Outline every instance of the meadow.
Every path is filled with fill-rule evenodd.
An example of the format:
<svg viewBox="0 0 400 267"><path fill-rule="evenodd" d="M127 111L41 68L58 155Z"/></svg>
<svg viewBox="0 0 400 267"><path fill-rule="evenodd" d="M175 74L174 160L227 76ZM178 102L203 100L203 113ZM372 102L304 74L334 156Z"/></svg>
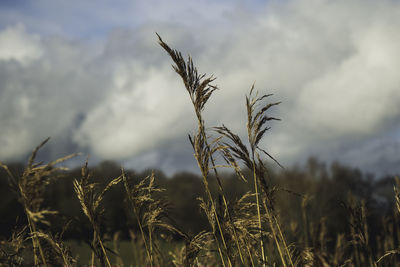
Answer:
<svg viewBox="0 0 400 267"><path fill-rule="evenodd" d="M400 181L393 177L376 179L357 170L334 163L329 168L315 159L310 159L305 168L285 169L259 144L270 128L270 123L279 119L269 115L280 102L270 103L268 95L258 93L254 85L250 87L243 110L247 115L247 121L242 124L248 135L245 140L225 126L207 127L202 115L208 101L217 88L213 83L216 78L198 73L191 57L185 60L180 52L171 48L158 36L160 45L172 59L175 72L180 76L191 101L197 121L197 128L189 138L201 176L182 172L169 179L157 171L136 172L122 169L111 163L105 163L97 168L90 168L87 160L80 169L70 171L61 167L63 162L72 158L75 154L46 163L36 162L36 156L49 139L44 140L34 151L25 166L14 166L0 162L3 204L2 215L11 217L2 219L8 223L0 242L0 266L400 266L400 215ZM6 206L11 204L19 208L8 211ZM13 192L13 199L5 197L9 192ZM9 228L9 221L16 221L14 226ZM4 186L5 176L9 187Z"/></svg>

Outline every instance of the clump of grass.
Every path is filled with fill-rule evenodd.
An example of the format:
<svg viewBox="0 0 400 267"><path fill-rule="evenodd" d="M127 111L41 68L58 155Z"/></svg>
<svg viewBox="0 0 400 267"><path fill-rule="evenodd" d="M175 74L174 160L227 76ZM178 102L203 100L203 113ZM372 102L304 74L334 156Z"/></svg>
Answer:
<svg viewBox="0 0 400 267"><path fill-rule="evenodd" d="M156 230L166 230L170 232L182 236L186 236L182 232L175 227L166 220L164 219L168 217L167 207L165 203L155 197L156 194L164 191L165 190L155 186L155 174L153 172L148 176L143 179L137 184L132 185L129 180L124 171L122 173L123 183L132 212L137 221L147 257L146 265L155 266L164 266L164 258L157 243Z"/></svg>
<svg viewBox="0 0 400 267"><path fill-rule="evenodd" d="M248 266L255 266L257 261L255 260L263 258L260 253L258 240L262 239L261 238L259 228L259 224L258 217L256 211L257 210L256 203L250 200L255 197L255 193L247 192L239 199L232 204L232 216L234 219L234 224L237 229L238 235L238 241L241 247L245 248L246 252L246 256L245 263ZM262 217L263 223L267 222Z"/></svg>
<svg viewBox="0 0 400 267"><path fill-rule="evenodd" d="M394 192L395 196L395 212L398 217L400 214L400 178L396 177L395 178L395 184L393 187ZM377 264L381 262L385 262L385 258L386 259L390 257L395 257L399 255L400 255L400 247L396 247L398 248L393 248L386 251L376 262ZM393 231L392 235L398 234ZM396 242L391 242L394 243Z"/></svg>
<svg viewBox="0 0 400 267"><path fill-rule="evenodd" d="M102 201L106 192L118 183L122 181L122 175L110 181L104 189L99 190L98 185L92 181L92 173L88 169L88 160L82 168L81 179L79 180L75 179L73 183L75 191L81 205L82 210L88 219L93 229L93 238L90 245L92 250L91 266L95 266L95 256L96 256L101 266L111 266L111 263L107 254L106 249L102 240L101 229L101 221L104 210L101 204Z"/></svg>
<svg viewBox="0 0 400 267"><path fill-rule="evenodd" d="M49 234L42 231L39 227L42 225L50 226L50 221L46 218L50 215L54 215L58 213L57 211L42 208L46 187L51 183L61 177L60 171L67 169L56 165L77 155L78 154L72 154L45 164L39 163L35 163L36 156L39 150L48 142L50 138L48 138L35 148L21 177L14 176L6 165L0 162L0 167L4 168L9 177L9 183L11 187L17 195L18 200L23 207L27 218L30 237L32 241L34 262L35 267L41 265L46 266L51 257L46 257L43 245L43 241L47 241L53 249L59 245ZM55 249L48 253L52 257L52 254L62 256L64 266L69 266L73 264L70 257L65 254L66 250Z"/></svg>
<svg viewBox="0 0 400 267"><path fill-rule="evenodd" d="M348 196L348 204L343 204L347 211L349 215L349 222L351 233L351 241L353 249L353 252L351 260L356 266L360 266L363 264L367 264L370 266L376 266L376 261L370 246L369 239L368 225L367 220L366 207L365 200L361 200L359 204L356 199L350 193Z"/></svg>
<svg viewBox="0 0 400 267"><path fill-rule="evenodd" d="M215 258L212 252L212 243L214 238L213 234L207 231L202 231L197 234L191 237L187 236L184 239L184 244L181 248L177 247L175 248L175 252L169 252L172 257L172 262L174 266L196 266L219 265Z"/></svg>
<svg viewBox="0 0 400 267"><path fill-rule="evenodd" d="M21 254L25 246L24 244L26 240L25 236L26 234L26 227L21 228L23 229L18 230L14 230L9 240L0 241L0 266L20 266L24 263L24 259Z"/></svg>
<svg viewBox="0 0 400 267"><path fill-rule="evenodd" d="M62 262L64 266L77 266L77 260L73 256L68 246L66 246L62 240L62 233L54 235L50 233L38 232L37 231L36 235L43 240L46 241L45 246L52 249L45 250L47 262L49 266L53 266L58 265Z"/></svg>
<svg viewBox="0 0 400 267"><path fill-rule="evenodd" d="M227 141L221 141L222 145L228 148L233 158L242 161L253 173L253 179L258 221L258 226L260 234L260 239L261 261L264 266L268 263L267 256L265 249L265 242L264 238L265 234L263 229L261 207L263 207L274 240L283 266L287 266L287 264L293 265L290 253L274 210L274 194L276 190L269 185L267 176L268 172L261 155L265 155L281 166L271 155L259 146L259 143L270 128L267 124L270 121L279 119L267 115L266 113L270 108L279 104L281 102L263 104L261 102L272 95L266 95L258 96L258 93L254 91L254 84L246 98L247 120L247 141L250 147L247 147L240 137L225 126L215 127L216 132L227 139ZM238 163L234 163L235 169ZM229 162L236 162L230 159Z"/></svg>

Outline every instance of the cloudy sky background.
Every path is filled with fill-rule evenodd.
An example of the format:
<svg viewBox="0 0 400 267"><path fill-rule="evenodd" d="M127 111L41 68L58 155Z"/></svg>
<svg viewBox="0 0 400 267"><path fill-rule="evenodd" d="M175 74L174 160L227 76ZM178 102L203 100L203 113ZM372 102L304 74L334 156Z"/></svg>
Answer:
<svg viewBox="0 0 400 267"><path fill-rule="evenodd" d="M199 70L218 77L215 83L220 88L209 102L205 114L207 126L226 125L236 132L245 134L245 116L244 97L254 81L259 93L273 93L272 101L282 101L281 105L272 110L271 115L281 118L282 122L274 123L262 144L284 167L303 162L314 155L327 162L335 160L370 171L386 174L400 172L400 2L392 0L375 1L369 0L226 1L153 0L149 1L66 1L42 0L28 1L2 0L0 4L0 161L11 161L24 159L34 147L48 136L53 137L41 156L47 160L73 152L82 152L90 155L93 162L109 159L116 160L128 167L139 168L158 167L170 174L178 170L194 170L196 166L187 137L196 126L190 101L179 77L172 71L170 59L157 43L156 32L171 46L192 55Z"/></svg>

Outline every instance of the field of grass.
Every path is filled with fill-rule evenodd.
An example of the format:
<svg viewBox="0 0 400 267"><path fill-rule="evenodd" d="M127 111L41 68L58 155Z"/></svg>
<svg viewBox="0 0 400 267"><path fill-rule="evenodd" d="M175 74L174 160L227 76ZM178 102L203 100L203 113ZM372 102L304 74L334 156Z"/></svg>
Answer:
<svg viewBox="0 0 400 267"><path fill-rule="evenodd" d="M141 246L131 241L123 241L119 240L117 243L111 242L105 242L105 246L111 248L116 254L110 252L110 260L114 265L125 266L141 266L145 260ZM76 256L77 261L77 265L82 266L90 264L92 251L90 247L82 241L71 240L64 243L70 247L72 254ZM162 244L161 248L166 255L168 255L168 250L185 245L181 242L176 242L168 243L166 242Z"/></svg>
<svg viewBox="0 0 400 267"><path fill-rule="evenodd" d="M162 197L164 189L156 184L156 174L152 173L137 183L123 168L118 177L112 177L104 186L98 182L86 163L82 167L80 176L73 180L74 195L79 201L81 211L90 225L90 240L86 243L63 239L64 230L54 233L52 219L59 211L48 209L44 199L48 185L62 178L63 168L59 164L76 155L70 155L46 164L35 163L36 153L46 144L47 139L35 149L22 175L16 176L4 163L0 165L9 175L9 183L24 211L26 218L26 226L15 230L7 240L0 241L0 266L301 266L400 266L399 246L400 184L394 185L395 207L393 215L394 221L381 224L382 231L371 236L369 228L367 204L365 200L349 194L346 202L342 203L345 211L348 231L328 233L329 225L336 221L328 221L324 215L319 215L320 220L316 223L310 221L309 206L317 199L291 191L286 193L297 196L300 221L288 221L287 211L281 203L286 200L278 194L285 190L272 182L266 160L281 166L273 157L259 145L269 127L270 121L279 120L268 114L278 103L267 103L269 95L259 95L253 85L246 97L247 122L242 122L248 133L246 141L223 125L212 128L206 128L202 113L208 101L217 87L213 85L214 78L199 74L190 56L186 61L178 50L171 49L159 36L159 43L174 62L173 68L181 78L192 103L197 120L197 130L189 137L201 174L204 194L198 199L199 207L208 223L207 230L189 234L176 223ZM121 238L117 231L111 236L104 229L105 195L119 185L135 225L135 230L131 229L129 237ZM231 168L242 184L251 189L233 200L228 197L230 193L220 171L220 166ZM66 220L64 228L69 228Z"/></svg>

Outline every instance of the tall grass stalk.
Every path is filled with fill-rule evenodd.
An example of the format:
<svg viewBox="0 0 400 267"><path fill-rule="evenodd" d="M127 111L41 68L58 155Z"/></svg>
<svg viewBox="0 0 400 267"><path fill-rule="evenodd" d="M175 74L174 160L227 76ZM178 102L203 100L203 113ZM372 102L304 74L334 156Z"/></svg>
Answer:
<svg viewBox="0 0 400 267"><path fill-rule="evenodd" d="M270 158L282 167L270 154L263 149L259 147L259 143L265 134L270 128L266 123L270 121L279 119L267 116L266 113L270 108L279 104L280 102L264 104L260 107L262 101L272 95L263 95L259 97L254 90L254 84L250 90L249 94L246 98L247 120L247 130L249 149L247 147L238 135L234 133L225 126L217 127L215 129L221 136L225 137L229 141L223 141L221 145L228 147L233 157L243 162L245 166L252 170L256 203L258 226L260 238L261 261L264 267L268 262L265 250L264 229L263 231L261 208L263 205L283 266L286 266L286 257L291 266L293 265L290 254L277 219L273 212L273 190L269 188L266 178L267 170L261 158L260 152ZM260 187L263 193L261 198ZM285 252L284 254L281 246L283 246Z"/></svg>
<svg viewBox="0 0 400 267"><path fill-rule="evenodd" d="M207 78L203 75L198 74L197 69L193 66L193 62L190 56L186 63L179 51L171 49L161 38L157 33L159 39L159 43L168 53L176 65L173 66L174 70L180 75L188 92L192 102L198 122L198 131L192 138L189 134L190 141L195 152L195 157L202 174L204 186L214 214L218 229L229 266L232 266L232 259L225 240L222 224L216 210L216 206L211 193L208 182L209 176L209 165L211 164L218 186L219 191L222 198L225 210L228 215L228 220L232 227L234 238L242 264L244 263L242 249L239 244L236 230L231 218L221 180L217 171L213 154L220 149L218 146L213 146L217 140L209 144L207 135L205 131L205 125L202 116L202 112L208 100L217 87L211 84L216 79L211 76ZM218 238L216 238L218 248L222 263L225 267L225 262L218 242Z"/></svg>

